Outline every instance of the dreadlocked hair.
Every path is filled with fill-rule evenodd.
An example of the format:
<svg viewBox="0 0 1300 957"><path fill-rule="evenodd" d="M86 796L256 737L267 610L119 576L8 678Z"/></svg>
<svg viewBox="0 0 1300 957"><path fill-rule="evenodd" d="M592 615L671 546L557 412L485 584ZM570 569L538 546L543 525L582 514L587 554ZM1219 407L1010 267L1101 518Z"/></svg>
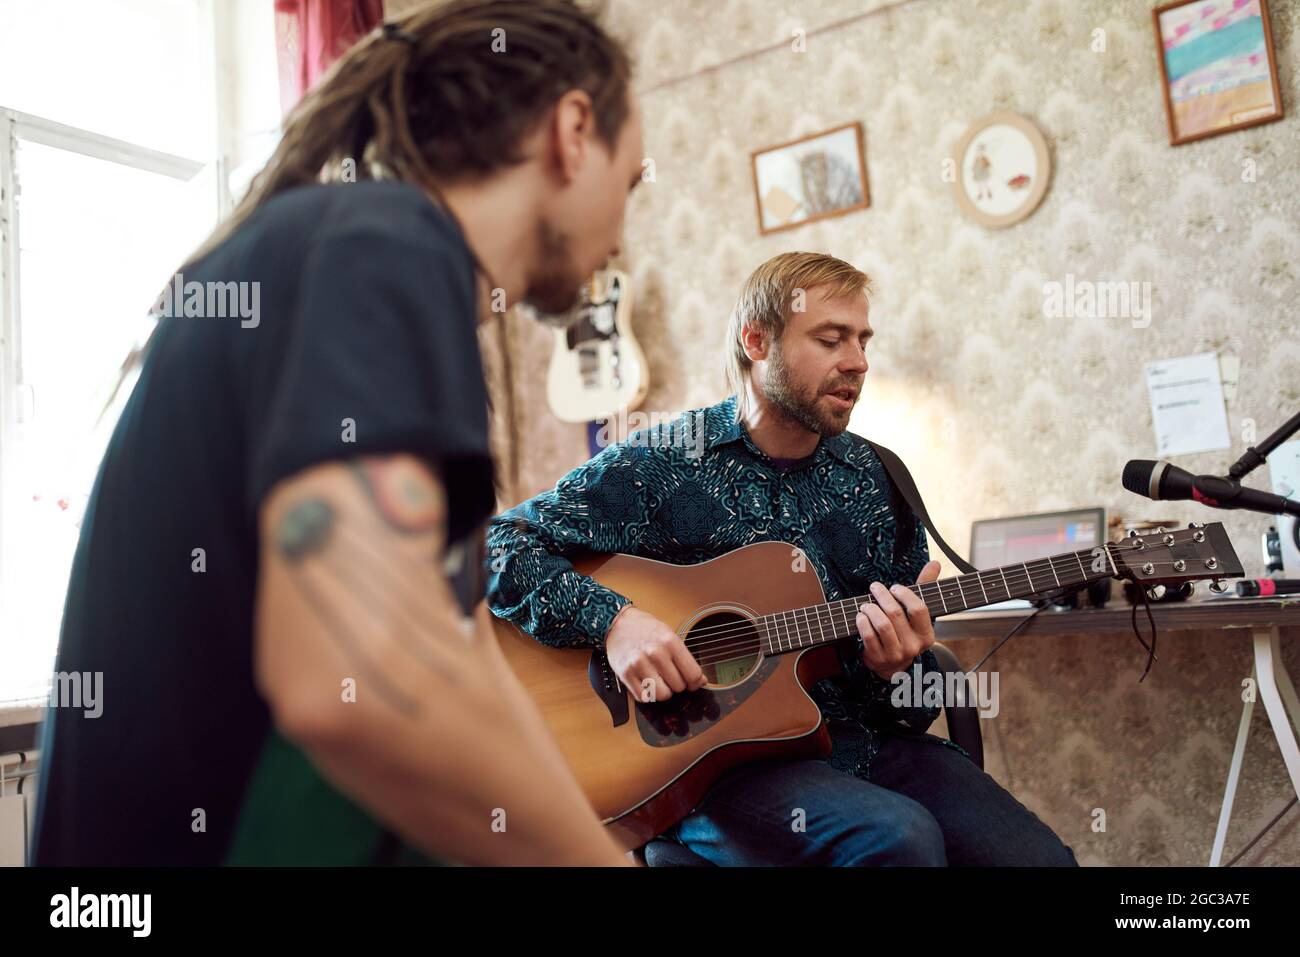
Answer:
<svg viewBox="0 0 1300 957"><path fill-rule="evenodd" d="M592 98L596 134L612 151L627 115L631 65L625 50L598 25L595 12L571 0L453 0L420 8L369 33L338 60L287 117L279 145L233 212L185 263L188 267L216 247L267 201L295 187L344 179L395 179L415 183L437 195L437 183L485 175L523 160L519 145L564 92L580 88Z"/></svg>
<svg viewBox="0 0 1300 957"><path fill-rule="evenodd" d="M450 0L429 5L379 26L345 53L287 116L278 146L233 211L177 270L184 271L219 246L267 201L296 187L349 179L394 179L417 184L438 201L438 183L485 175L522 161L521 144L563 94L578 88L592 99L596 134L612 153L628 113L632 66L626 51L598 25L599 9L570 0ZM503 366L502 384L507 412L505 449L495 449L498 496L506 494L504 483L518 484L518 427L505 327L498 323ZM120 367L117 382L99 414L104 419L153 342L152 332L146 342L133 348ZM502 454L508 454L511 466L502 469Z"/></svg>

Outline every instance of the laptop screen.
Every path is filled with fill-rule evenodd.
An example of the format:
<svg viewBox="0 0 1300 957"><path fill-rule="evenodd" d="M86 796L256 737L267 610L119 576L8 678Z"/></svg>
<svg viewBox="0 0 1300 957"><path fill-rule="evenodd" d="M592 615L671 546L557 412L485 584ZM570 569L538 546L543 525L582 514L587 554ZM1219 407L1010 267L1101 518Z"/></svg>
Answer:
<svg viewBox="0 0 1300 957"><path fill-rule="evenodd" d="M977 569L986 569L1094 547L1105 542L1105 515L1102 507L976 521L972 523L970 559Z"/></svg>

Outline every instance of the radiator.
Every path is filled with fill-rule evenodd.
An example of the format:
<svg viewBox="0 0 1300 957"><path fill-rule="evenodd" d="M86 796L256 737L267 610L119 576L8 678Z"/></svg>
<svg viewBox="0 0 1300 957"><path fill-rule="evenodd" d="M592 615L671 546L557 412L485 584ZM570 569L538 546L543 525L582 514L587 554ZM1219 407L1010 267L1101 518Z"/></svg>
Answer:
<svg viewBox="0 0 1300 957"><path fill-rule="evenodd" d="M14 754L0 754L0 867L23 867L29 854L35 819L36 806L35 802L39 751L31 751Z"/></svg>

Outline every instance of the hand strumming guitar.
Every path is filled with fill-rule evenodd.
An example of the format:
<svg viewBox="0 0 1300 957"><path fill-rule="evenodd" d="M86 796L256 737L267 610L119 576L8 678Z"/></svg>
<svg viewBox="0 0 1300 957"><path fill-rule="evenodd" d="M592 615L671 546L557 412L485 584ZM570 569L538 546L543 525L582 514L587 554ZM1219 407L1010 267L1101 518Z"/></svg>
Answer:
<svg viewBox="0 0 1300 957"><path fill-rule="evenodd" d="M632 605L627 605L616 616L606 636L605 649L610 666L624 686L630 689L637 700L645 702L667 700L674 692L693 691L708 683L706 677L685 644L672 628L656 617Z"/></svg>
<svg viewBox="0 0 1300 957"><path fill-rule="evenodd" d="M878 581L869 586L876 603L863 603L855 621L863 642L862 661L873 671L887 681L894 674L909 667L914 658L936 642L933 625L927 604L910 589L900 584L887 588ZM937 580L940 568L939 561L929 560L917 577L917 585Z"/></svg>

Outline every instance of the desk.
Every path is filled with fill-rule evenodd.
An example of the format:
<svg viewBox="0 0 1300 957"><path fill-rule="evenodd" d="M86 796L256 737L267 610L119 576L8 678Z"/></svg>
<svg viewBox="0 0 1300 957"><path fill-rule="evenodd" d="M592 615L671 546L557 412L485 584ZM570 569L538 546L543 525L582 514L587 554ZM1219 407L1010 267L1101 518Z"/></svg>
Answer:
<svg viewBox="0 0 1300 957"><path fill-rule="evenodd" d="M1223 598L1150 605L1158 631L1201 630L1249 631L1253 639L1254 661L1252 672L1295 792L1300 799L1300 746L1296 745L1300 727L1300 699L1280 658L1280 627L1300 627L1300 600L1281 598L1236 599ZM1103 608L1041 613L1020 634L1074 634L1131 631L1131 610L1125 603L1113 601ZM1028 613L1018 610L969 612L943 617L935 622L937 639L946 643L964 639L1001 637ZM1255 702L1253 694L1245 701L1209 864L1220 865ZM1144 609L1138 608L1139 629L1148 628Z"/></svg>

